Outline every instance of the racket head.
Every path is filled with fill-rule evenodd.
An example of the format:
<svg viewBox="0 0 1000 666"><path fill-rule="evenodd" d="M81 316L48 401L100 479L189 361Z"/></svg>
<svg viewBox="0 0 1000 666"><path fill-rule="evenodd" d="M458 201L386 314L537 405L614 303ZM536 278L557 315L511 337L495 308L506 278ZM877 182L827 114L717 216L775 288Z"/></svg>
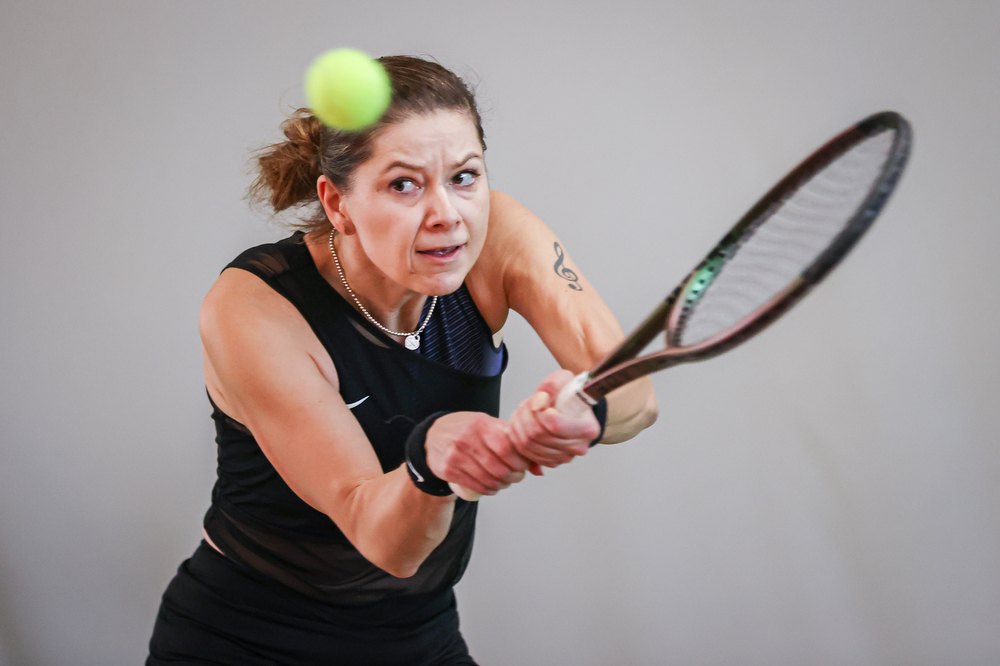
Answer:
<svg viewBox="0 0 1000 666"><path fill-rule="evenodd" d="M908 122L897 112L887 111L870 116L828 141L776 184L736 224L654 312L619 347L590 372L592 378L582 390L594 400L640 376L681 363L710 358L741 344L779 318L826 276L856 244L883 209L900 178L910 152L912 132ZM666 349L640 358L635 358L663 330L666 334Z"/></svg>

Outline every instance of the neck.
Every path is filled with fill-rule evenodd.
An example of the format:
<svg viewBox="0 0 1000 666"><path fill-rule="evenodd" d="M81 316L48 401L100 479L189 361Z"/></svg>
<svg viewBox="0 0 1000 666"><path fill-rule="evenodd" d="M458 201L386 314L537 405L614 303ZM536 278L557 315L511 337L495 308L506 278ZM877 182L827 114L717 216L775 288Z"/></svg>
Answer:
<svg viewBox="0 0 1000 666"><path fill-rule="evenodd" d="M422 311L428 296L408 289L392 280L371 262L355 236L336 234L334 239L337 256L349 289L345 286L329 248L329 233L307 239L307 244L319 271L330 285L357 310L363 313L355 301L355 296L372 317L381 325L394 331L415 331L420 325Z"/></svg>

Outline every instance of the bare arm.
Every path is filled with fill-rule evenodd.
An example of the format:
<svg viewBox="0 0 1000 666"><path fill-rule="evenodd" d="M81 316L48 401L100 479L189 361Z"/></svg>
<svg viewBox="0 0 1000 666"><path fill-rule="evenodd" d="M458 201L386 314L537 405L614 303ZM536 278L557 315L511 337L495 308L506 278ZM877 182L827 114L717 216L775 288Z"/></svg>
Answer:
<svg viewBox="0 0 1000 666"><path fill-rule="evenodd" d="M253 434L265 455L294 492L308 504L329 516L367 559L390 574L402 577L412 575L427 556L447 535L456 498L428 496L413 485L404 466L385 474L368 439L339 394L339 381L333 363L303 318L291 304L250 273L236 269L225 270L203 303L200 318L207 384L213 399L225 413L245 425ZM437 466L447 474L469 465L470 451L482 455L475 438L503 432L504 423L487 416L458 414L445 417L428 433L428 454L451 456L449 464ZM505 473L495 461L488 461L462 480L481 493L492 493L518 477L514 474L482 482L484 466Z"/></svg>
<svg viewBox="0 0 1000 666"><path fill-rule="evenodd" d="M486 249L468 281L474 296L487 290L487 280L501 279L506 306L521 314L535 330L563 368L579 373L592 367L617 345L624 337L621 327L594 288L572 263L566 251L556 237L541 220L509 196L494 191L492 196L489 235ZM629 439L654 422L658 411L650 379L643 378L620 388L608 396L609 414L603 442L612 443ZM487 300L487 311L492 311Z"/></svg>

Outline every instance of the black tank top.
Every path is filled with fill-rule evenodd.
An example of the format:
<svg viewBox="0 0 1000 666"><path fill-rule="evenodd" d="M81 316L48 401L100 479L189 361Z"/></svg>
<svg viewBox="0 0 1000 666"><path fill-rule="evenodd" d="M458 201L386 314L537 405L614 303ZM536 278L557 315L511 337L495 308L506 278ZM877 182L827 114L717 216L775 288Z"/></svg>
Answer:
<svg viewBox="0 0 1000 666"><path fill-rule="evenodd" d="M489 329L464 288L441 298L422 338L421 353L409 351L379 331L334 290L319 273L300 232L287 239L248 250L228 265L254 273L297 307L331 357L338 373L341 394L367 435L385 472L398 468L404 461L403 445L412 427L436 411L480 411L496 416L499 410L500 376L508 360L505 347L493 348ZM454 585L464 572L471 553L477 504L457 500L449 533L411 578L396 578L371 564L359 553L329 517L306 504L288 486L267 459L247 428L221 412L213 403L218 449L218 477L204 524L208 536L231 559L267 575L311 597L338 604L369 603L397 595L435 592Z"/></svg>

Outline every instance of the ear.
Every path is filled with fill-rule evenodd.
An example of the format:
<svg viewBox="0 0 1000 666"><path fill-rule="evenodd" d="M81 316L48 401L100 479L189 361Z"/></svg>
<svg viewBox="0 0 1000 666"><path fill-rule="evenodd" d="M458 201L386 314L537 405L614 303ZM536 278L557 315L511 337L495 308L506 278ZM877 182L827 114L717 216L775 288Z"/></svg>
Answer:
<svg viewBox="0 0 1000 666"><path fill-rule="evenodd" d="M345 210L343 193L324 175L320 175L317 182L317 194L329 220L338 233L345 235L351 235L355 232L353 224Z"/></svg>

